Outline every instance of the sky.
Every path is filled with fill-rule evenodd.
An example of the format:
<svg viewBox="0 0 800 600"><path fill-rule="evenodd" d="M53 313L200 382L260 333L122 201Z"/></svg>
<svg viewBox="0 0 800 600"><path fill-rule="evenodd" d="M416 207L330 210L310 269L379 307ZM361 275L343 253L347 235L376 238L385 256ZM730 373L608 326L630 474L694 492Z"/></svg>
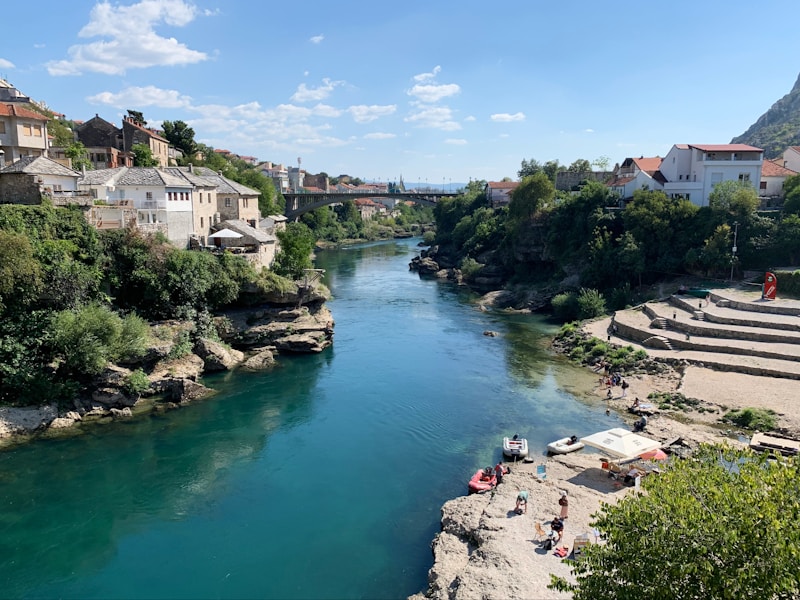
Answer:
<svg viewBox="0 0 800 600"><path fill-rule="evenodd" d="M73 120L85 121L97 115L119 127L128 109L140 111L150 126L181 119L194 129L196 141L237 154L335 176L345 174L371 181L406 181L448 186L473 180L516 179L522 160L560 161L608 159L611 166L629 157L664 156L675 143L724 144L743 132L793 87L800 73L800 4L793 0L674 0L670 2L613 3L577 0L418 1L307 0L296 4L263 0L127 0L116 2L41 0L35 3L9 2L2 6L3 34L0 43L0 75L24 94Z"/></svg>

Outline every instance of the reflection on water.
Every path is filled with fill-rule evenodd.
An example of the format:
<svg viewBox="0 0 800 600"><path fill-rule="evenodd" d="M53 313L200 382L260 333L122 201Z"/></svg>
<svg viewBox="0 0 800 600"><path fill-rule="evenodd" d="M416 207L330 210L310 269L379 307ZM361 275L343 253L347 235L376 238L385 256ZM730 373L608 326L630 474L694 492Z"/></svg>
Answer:
<svg viewBox="0 0 800 600"><path fill-rule="evenodd" d="M417 248L412 240L320 252L317 261L335 298L328 304L336 320L335 345L320 355L286 358L272 373L218 375L205 381L220 392L213 398L169 413L98 427L75 438L42 441L0 452L0 586L4 596L38 598L398 598L423 589L431 562L430 542L439 527L441 503L466 491L466 481L476 468L498 460L502 437L516 432L528 438L533 452L542 454L548 442L572 433L582 434L613 426L600 401L575 399L567 387L587 376L547 352L552 326L536 316L481 313L463 287L421 278L406 267ZM487 328L499 332L498 338L482 335Z"/></svg>

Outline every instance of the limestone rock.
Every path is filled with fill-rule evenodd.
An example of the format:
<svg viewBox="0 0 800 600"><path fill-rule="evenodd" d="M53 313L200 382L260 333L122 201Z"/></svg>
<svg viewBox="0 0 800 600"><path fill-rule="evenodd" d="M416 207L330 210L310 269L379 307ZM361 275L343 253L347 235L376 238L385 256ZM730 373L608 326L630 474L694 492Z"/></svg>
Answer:
<svg viewBox="0 0 800 600"><path fill-rule="evenodd" d="M196 343L194 348L195 352L204 362L204 369L209 372L229 370L237 366L243 360L244 355L241 351L227 348L221 343L205 338L203 338Z"/></svg>
<svg viewBox="0 0 800 600"><path fill-rule="evenodd" d="M250 371L265 371L274 367L276 363L272 350L268 349L264 349L247 358L242 364L240 368Z"/></svg>

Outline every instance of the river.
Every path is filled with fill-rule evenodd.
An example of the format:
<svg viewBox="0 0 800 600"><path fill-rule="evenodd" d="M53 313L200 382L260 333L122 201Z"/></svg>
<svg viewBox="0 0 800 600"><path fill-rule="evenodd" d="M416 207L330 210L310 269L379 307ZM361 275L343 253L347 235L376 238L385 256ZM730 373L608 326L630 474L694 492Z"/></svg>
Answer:
<svg viewBox="0 0 800 600"><path fill-rule="evenodd" d="M534 456L543 457L547 442L573 433L584 434L617 425L617 417L605 415L601 401L584 398L593 378L546 350L555 328L542 317L478 311L467 291L452 284L422 279L406 267L417 250L416 240L401 240L320 252L316 266L323 268L334 298L328 304L336 321L334 345L322 354L281 359L278 369L266 374L233 373L205 379L217 396L165 414L89 428L78 435L20 445L0 452L0 596L7 598L268 598L297 599L402 598L425 588L432 557L429 544L439 528L440 506L448 499L466 493L466 482L476 469L499 460L502 436L518 433L528 439Z"/></svg>

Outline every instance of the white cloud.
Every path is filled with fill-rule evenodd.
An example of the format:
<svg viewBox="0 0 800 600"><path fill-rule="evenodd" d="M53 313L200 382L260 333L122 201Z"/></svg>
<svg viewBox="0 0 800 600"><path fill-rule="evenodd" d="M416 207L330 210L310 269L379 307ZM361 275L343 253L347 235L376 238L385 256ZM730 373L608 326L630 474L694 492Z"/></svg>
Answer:
<svg viewBox="0 0 800 600"><path fill-rule="evenodd" d="M594 130L590 128L588 128L583 131L586 133L594 133Z"/></svg>
<svg viewBox="0 0 800 600"><path fill-rule="evenodd" d="M451 138L445 140L446 145L447 144L456 145L467 145L468 141L465 139L457 139Z"/></svg>
<svg viewBox="0 0 800 600"><path fill-rule="evenodd" d="M190 49L175 39L162 37L155 33L155 27L162 24L173 27L184 27L193 21L197 15L197 7L183 0L140 0L140 2L127 6L112 5L107 2L100 2L91 10L89 23L77 34L82 38L104 37L109 39L70 47L68 51L69 59L47 62L48 73L55 76L78 75L88 71L114 75L124 74L126 69L193 64L207 60L207 54Z"/></svg>
<svg viewBox="0 0 800 600"><path fill-rule="evenodd" d="M438 74L441 70L441 66L435 66L432 72L419 74L414 76L414 80L419 82L433 80Z"/></svg>
<svg viewBox="0 0 800 600"><path fill-rule="evenodd" d="M318 103L312 110L312 114L316 116L325 117L338 117L342 115L342 110L329 105Z"/></svg>
<svg viewBox="0 0 800 600"><path fill-rule="evenodd" d="M297 102L318 101L327 98L337 86L343 85L344 81L333 81L328 78L324 78L322 86L315 88L309 88L303 83L299 84L297 91L291 96L291 100Z"/></svg>
<svg viewBox="0 0 800 600"><path fill-rule="evenodd" d="M492 114L490 117L491 120L497 122L507 122L524 121L525 117L524 113L518 112L513 114L505 113Z"/></svg>
<svg viewBox="0 0 800 600"><path fill-rule="evenodd" d="M395 105L369 105L355 105L348 108L347 110L352 116L355 122L360 123L368 123L376 120L381 117L390 115L396 112L397 106Z"/></svg>
<svg viewBox="0 0 800 600"><path fill-rule="evenodd" d="M365 134L363 139L371 139L378 140L395 138L396 136L395 134L383 132L372 132L374 133Z"/></svg>
<svg viewBox="0 0 800 600"><path fill-rule="evenodd" d="M461 125L453 120L451 108L445 107L426 107L420 109L415 113L405 118L405 122L414 123L419 127L426 128L439 129L447 131L460 130Z"/></svg>
<svg viewBox="0 0 800 600"><path fill-rule="evenodd" d="M460 86L457 84L416 84L407 93L423 102L430 103L434 103L444 98L458 94L460 91Z"/></svg>
<svg viewBox="0 0 800 600"><path fill-rule="evenodd" d="M167 90L151 86L144 87L128 87L117 93L104 92L85 98L90 104L103 104L119 108L154 106L164 108L187 108L191 106L191 97L181 95L177 90Z"/></svg>
<svg viewBox="0 0 800 600"><path fill-rule="evenodd" d="M12 69L16 66L11 62L5 59L1 58L0 59L0 68Z"/></svg>
<svg viewBox="0 0 800 600"><path fill-rule="evenodd" d="M464 120L466 122L473 122L477 120L475 116L469 115L471 116L467 116Z"/></svg>
<svg viewBox="0 0 800 600"><path fill-rule="evenodd" d="M324 39L324 35L319 34L321 35L312 36L309 41L313 43L314 44L320 44Z"/></svg>

